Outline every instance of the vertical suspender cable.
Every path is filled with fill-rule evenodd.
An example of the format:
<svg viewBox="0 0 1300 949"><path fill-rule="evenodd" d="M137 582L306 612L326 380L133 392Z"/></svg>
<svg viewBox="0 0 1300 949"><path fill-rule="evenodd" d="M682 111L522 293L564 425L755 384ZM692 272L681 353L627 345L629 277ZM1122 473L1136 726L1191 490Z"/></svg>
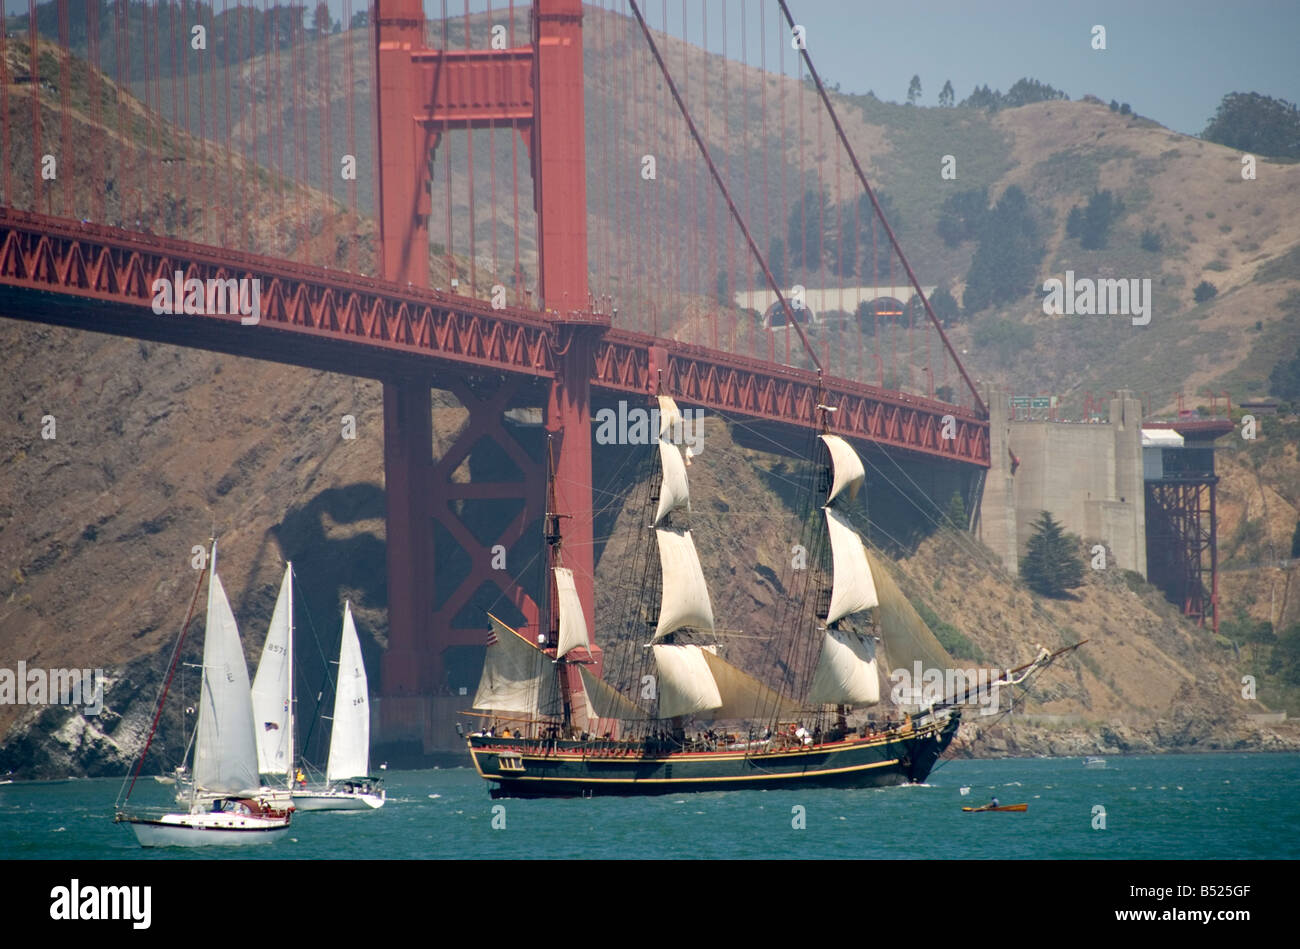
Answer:
<svg viewBox="0 0 1300 949"><path fill-rule="evenodd" d="M635 0L629 0L639 25L692 137L703 156L710 173L725 199L729 210L746 239L747 244L755 260L762 266L765 277L781 303L788 320L792 320L793 315L789 305L772 275L765 259L757 247L752 236L722 179L671 77L637 5ZM801 327L796 323L795 328L808 355L819 371L821 366Z"/></svg>
<svg viewBox="0 0 1300 949"><path fill-rule="evenodd" d="M46 193L42 174L41 126L40 105L40 83L38 66L39 54L39 39L36 9L36 0L29 0L29 62L31 114L33 129L32 144L33 172L33 211L42 212L42 199Z"/></svg>
<svg viewBox="0 0 1300 949"><path fill-rule="evenodd" d="M60 111L61 125L60 161L64 164L66 171L59 177L63 199L63 216L69 218L73 216L73 189L71 185L75 172L72 166L74 152L71 141L69 88L71 83L68 12L68 0L57 0L60 59L60 95L61 107Z"/></svg>
<svg viewBox="0 0 1300 949"><path fill-rule="evenodd" d="M919 282L903 254L901 248L888 224L884 219L876 196L869 184L825 91L820 78L812 64L806 47L801 53L808 66L824 105L861 183L883 223L887 234L915 290L921 297L926 312L967 385L977 411L986 415L987 409L974 384L957 358L949 340L939 324L928 299L922 292ZM788 23L793 27L794 21L790 13L786 0L778 0Z"/></svg>
<svg viewBox="0 0 1300 949"><path fill-rule="evenodd" d="M469 296L476 296L476 269L477 247L475 232L474 144L474 130L471 125L466 131L466 144L468 187L468 238ZM465 0L464 9L465 47L468 52L472 47L470 27L469 0Z"/></svg>
<svg viewBox="0 0 1300 949"><path fill-rule="evenodd" d="M8 34L0 19L0 166L3 176L3 204L11 207L16 204L12 188L10 143L9 138L10 123L9 118L9 73L7 64L8 44Z"/></svg>
<svg viewBox="0 0 1300 949"><path fill-rule="evenodd" d="M346 51L344 85L345 89L346 154L357 157L356 144L354 107L355 93L355 74L354 53L357 30L353 30L351 0L343 0L343 15L345 22L345 33ZM354 173L347 183L349 215L346 242L347 250L344 265L349 272L355 273L358 269L356 250L360 227L358 212L356 176Z"/></svg>
<svg viewBox="0 0 1300 949"><path fill-rule="evenodd" d="M520 223L519 200L518 147L520 138L518 122L512 118L511 123L512 176L514 276L514 297L516 306L525 306L524 281L520 258ZM515 48L515 19L514 0L510 0L509 43L511 48Z"/></svg>

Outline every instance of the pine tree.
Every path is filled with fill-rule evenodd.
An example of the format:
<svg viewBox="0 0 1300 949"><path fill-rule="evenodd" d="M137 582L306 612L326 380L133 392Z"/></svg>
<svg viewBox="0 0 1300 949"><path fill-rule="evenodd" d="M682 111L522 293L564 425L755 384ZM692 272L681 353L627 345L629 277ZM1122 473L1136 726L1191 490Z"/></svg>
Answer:
<svg viewBox="0 0 1300 949"><path fill-rule="evenodd" d="M946 515L949 526L963 531L967 529L969 524L969 519L961 493L955 490L948 504Z"/></svg>
<svg viewBox="0 0 1300 949"><path fill-rule="evenodd" d="M945 107L952 107L954 103L955 94L950 80L946 80L944 85L939 95L939 105Z"/></svg>
<svg viewBox="0 0 1300 949"><path fill-rule="evenodd" d="M1035 530L1028 543L1027 552L1020 564L1021 578L1035 591L1049 597L1062 597L1068 589L1076 588L1082 584L1083 564L1073 542L1047 511L1043 511L1034 525Z"/></svg>

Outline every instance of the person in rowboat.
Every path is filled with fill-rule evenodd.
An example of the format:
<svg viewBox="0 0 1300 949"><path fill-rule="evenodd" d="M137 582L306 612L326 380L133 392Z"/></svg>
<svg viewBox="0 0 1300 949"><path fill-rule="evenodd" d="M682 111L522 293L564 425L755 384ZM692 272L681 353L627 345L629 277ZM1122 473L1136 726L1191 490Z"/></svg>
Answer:
<svg viewBox="0 0 1300 949"><path fill-rule="evenodd" d="M989 805L991 808L995 808L999 806L998 800L995 795L991 800L991 804Z"/></svg>

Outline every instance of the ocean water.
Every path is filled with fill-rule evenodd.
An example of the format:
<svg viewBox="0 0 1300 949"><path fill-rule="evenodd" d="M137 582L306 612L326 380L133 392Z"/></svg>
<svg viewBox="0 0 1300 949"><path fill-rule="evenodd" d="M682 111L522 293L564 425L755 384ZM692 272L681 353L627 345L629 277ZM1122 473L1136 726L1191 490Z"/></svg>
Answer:
<svg viewBox="0 0 1300 949"><path fill-rule="evenodd" d="M1087 769L1080 758L942 762L927 785L873 790L740 791L627 798L492 801L482 780L470 769L387 772L388 802L377 812L295 814L290 837L266 847L143 850L129 829L111 821L120 780L98 779L0 785L0 859L373 859L377 858L496 859L563 858L618 859L1038 858L1053 859L1300 859L1300 754L1220 754L1108 758L1106 769ZM172 788L142 777L131 804L167 808ZM1028 803L1027 813L963 813L960 807L985 804L995 794L1002 804Z"/></svg>

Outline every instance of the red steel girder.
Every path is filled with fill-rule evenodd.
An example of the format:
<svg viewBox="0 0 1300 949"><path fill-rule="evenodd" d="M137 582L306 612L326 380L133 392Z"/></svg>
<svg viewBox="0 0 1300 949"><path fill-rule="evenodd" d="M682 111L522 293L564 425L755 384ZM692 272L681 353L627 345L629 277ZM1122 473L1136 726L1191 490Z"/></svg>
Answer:
<svg viewBox="0 0 1300 949"><path fill-rule="evenodd" d="M532 78L534 58L531 46L503 50L416 50L411 52L412 63L420 70L419 88L421 96L414 119L438 130L453 128L515 127L525 130L532 126L535 106Z"/></svg>
<svg viewBox="0 0 1300 949"><path fill-rule="evenodd" d="M0 285L44 291L139 307L141 317L172 321L197 320L232 324L248 338L246 355L257 357L266 333L291 333L337 343L450 360L462 368L475 366L543 377L554 375L553 323L530 310L494 310L487 304L464 296L400 287L366 277L154 236L136 235L106 227L0 209ZM239 314L155 316L152 311L154 280L171 279L179 271L185 279L256 279L260 281L260 323L241 327ZM339 350L339 363L346 368L349 350Z"/></svg>
<svg viewBox="0 0 1300 949"><path fill-rule="evenodd" d="M247 341L240 354L269 359L261 344L271 334L296 334L333 347L332 371L368 375L359 358L365 351L400 352L438 361L461 370L475 368L554 379L569 330L549 316L512 308L497 310L472 298L399 286L367 277L153 236L0 208L0 287L35 290L111 304L150 320L222 322ZM642 394L655 393L661 369L664 388L684 402L729 415L767 419L803 427L815 427L818 377L812 372L622 330L605 330L592 345L591 385L598 390ZM989 466L988 423L966 408L833 378L824 379L825 400L839 407L834 428L851 437L947 460ZM262 281L260 324L240 327L237 315L153 316L153 278L173 275L179 269L186 278L254 277ZM945 415L953 416L955 438L943 439ZM42 321L43 315L33 309L8 315ZM93 317L75 325L95 330Z"/></svg>
<svg viewBox="0 0 1300 949"><path fill-rule="evenodd" d="M654 393L659 383L680 402L697 405L728 415L766 419L804 427L818 427L817 402L837 407L832 427L839 434L924 455L989 467L989 422L967 408L900 393L886 391L847 380L819 376L811 371L776 365L736 355L621 330L608 330L595 347L593 386L600 389L636 393ZM945 429L954 436L945 439Z"/></svg>

